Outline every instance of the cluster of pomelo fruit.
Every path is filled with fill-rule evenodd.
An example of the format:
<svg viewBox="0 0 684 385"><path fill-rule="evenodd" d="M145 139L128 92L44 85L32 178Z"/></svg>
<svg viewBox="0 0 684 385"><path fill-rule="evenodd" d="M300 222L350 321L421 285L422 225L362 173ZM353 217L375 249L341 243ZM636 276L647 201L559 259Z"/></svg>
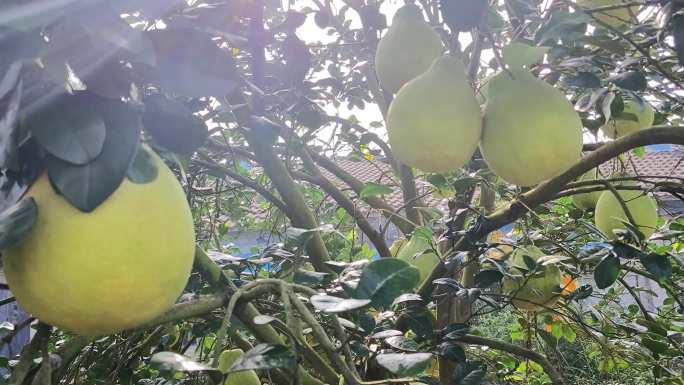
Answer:
<svg viewBox="0 0 684 385"><path fill-rule="evenodd" d="M561 174L581 158L583 139L581 119L563 93L529 72L529 65L544 57L544 49L514 42L503 50L503 61L507 67L491 77L481 90L485 100L482 108L468 81L462 61L455 55L443 55L444 48L441 38L425 20L417 5L407 4L397 10L390 28L379 42L374 65L383 89L396 94L388 109L387 126L391 148L396 159L403 164L428 172L449 172L464 166L471 158L478 147L489 168L502 179L509 183L526 187L532 186ZM555 303L561 280L560 272L555 265L557 258L545 256L537 249L531 251L520 249L513 254L509 264L513 270L523 270L523 254L532 257L545 271L542 277L528 280L524 287L517 287L515 280L508 279L505 287L517 291L515 304L522 308L534 309ZM577 195L574 199L579 208L594 209L597 227L609 238L615 238L613 230L623 228L627 217L619 201L611 191ZM648 104L625 99L623 114L631 117L623 119L618 116L609 120L601 129L608 138L615 138L653 125L654 111ZM623 190L619 193L639 228L647 237L652 234L657 218L657 209L653 198L633 190ZM415 240L394 244L395 254L421 268L421 282L440 260L432 251L415 252ZM625 8L598 15L600 21L618 26L616 19L628 20L632 9ZM582 179L587 180L592 176L588 173ZM592 6L586 2L580 5Z"/></svg>

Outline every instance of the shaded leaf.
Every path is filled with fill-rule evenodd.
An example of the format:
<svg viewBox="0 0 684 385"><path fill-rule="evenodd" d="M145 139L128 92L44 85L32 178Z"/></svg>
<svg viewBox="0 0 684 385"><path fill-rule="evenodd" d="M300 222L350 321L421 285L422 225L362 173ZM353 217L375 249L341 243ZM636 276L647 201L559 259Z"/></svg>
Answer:
<svg viewBox="0 0 684 385"><path fill-rule="evenodd" d="M413 293L405 293L396 298L393 302L392 305L393 306L400 304L413 303L423 303L423 299L419 294Z"/></svg>
<svg viewBox="0 0 684 385"><path fill-rule="evenodd" d="M612 285L617 279L619 275L620 269L620 263L619 259L611 255L606 255L601 261L595 268L594 273L594 278L598 288L600 289L604 289Z"/></svg>
<svg viewBox="0 0 684 385"><path fill-rule="evenodd" d="M652 273L654 275L660 280L668 278L672 275L673 271L672 265L667 255L661 255L653 253L647 254L642 254L638 257L648 272Z"/></svg>
<svg viewBox="0 0 684 385"><path fill-rule="evenodd" d="M609 77L608 81L612 82L619 87L635 91L642 91L646 89L648 85L647 80L643 72L639 71L628 71Z"/></svg>
<svg viewBox="0 0 684 385"><path fill-rule="evenodd" d="M18 244L29 235L36 221L38 213L38 208L33 198L25 198L16 203L0 213L0 250L6 249Z"/></svg>
<svg viewBox="0 0 684 385"><path fill-rule="evenodd" d="M38 141L51 155L64 161L78 165L84 165L95 159L102 152L106 132L105 123L94 103L93 99L81 94L73 96L66 95L54 103L50 103L44 108L30 114L27 118L27 125Z"/></svg>
<svg viewBox="0 0 684 385"><path fill-rule="evenodd" d="M376 333L371 336L371 338L378 339L383 339L391 337L402 336L403 336L404 333L398 330L392 329L388 330L384 330L380 332Z"/></svg>
<svg viewBox="0 0 684 385"><path fill-rule="evenodd" d="M190 155L205 142L208 135L207 126L201 119L194 115L192 110L184 103L177 99L171 99L159 94L145 96L145 112L143 116L143 124L145 129L159 145L171 151L184 155Z"/></svg>
<svg viewBox="0 0 684 385"><path fill-rule="evenodd" d="M304 285L309 286L314 286L323 285L330 282L331 278L330 274L322 272L311 271L302 269L295 270L293 279L295 283Z"/></svg>
<svg viewBox="0 0 684 385"><path fill-rule="evenodd" d="M127 105L121 102L110 100L102 100L97 106L100 113L104 120L106 129L106 136L102 151L98 157L88 164L82 165L76 165L51 156L48 163L48 174L54 187L71 204L83 212L91 212L109 197L118 187L125 177L137 151L141 124L138 114Z"/></svg>
<svg viewBox="0 0 684 385"><path fill-rule="evenodd" d="M482 270L475 275L474 280L474 286L480 288L487 288L499 282L503 279L503 274L497 269L488 269L486 270Z"/></svg>
<svg viewBox="0 0 684 385"><path fill-rule="evenodd" d="M216 96L221 97L230 93L237 86L238 76L235 70L233 58L229 51L221 49L215 44L210 35L191 29L166 29L149 31L147 33L151 40L157 55L157 65L149 75L151 79L155 79L164 90L190 97Z"/></svg>
<svg viewBox="0 0 684 385"><path fill-rule="evenodd" d="M406 352L413 352L417 351L419 347L417 343L412 339L406 337L402 336L397 336L389 337L384 340L385 343L395 349Z"/></svg>
<svg viewBox="0 0 684 385"><path fill-rule="evenodd" d="M443 342L438 347L438 351L440 356L450 361L457 362L466 362L466 354L462 346L452 342Z"/></svg>

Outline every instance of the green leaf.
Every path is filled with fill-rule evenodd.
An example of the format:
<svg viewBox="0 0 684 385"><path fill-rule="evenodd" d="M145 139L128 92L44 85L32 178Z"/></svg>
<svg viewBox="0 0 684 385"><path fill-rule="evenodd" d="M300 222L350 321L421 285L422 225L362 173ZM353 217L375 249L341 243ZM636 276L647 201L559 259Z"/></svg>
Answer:
<svg viewBox="0 0 684 385"><path fill-rule="evenodd" d="M360 299L370 299L373 307L387 307L393 302L395 298L404 293L411 291L418 283L420 276L419 270L404 261L396 258L384 258L372 262L363 269L358 285L354 293L355 298Z"/></svg>
<svg viewBox="0 0 684 385"><path fill-rule="evenodd" d="M220 382L224 375L217 369L201 363L199 363L183 355L172 352L156 352L150 359L151 364L158 367L162 370L167 371L191 373L196 372L208 374L216 383Z"/></svg>
<svg viewBox="0 0 684 385"><path fill-rule="evenodd" d="M311 304L317 309L329 313L339 313L351 311L365 307L372 302L368 299L346 299L322 294L318 294L311 297L310 300Z"/></svg>
<svg viewBox="0 0 684 385"><path fill-rule="evenodd" d="M658 335L653 333L649 333L649 334L641 337L641 343L648 349L652 352L656 354L660 354L665 353L668 349L668 342L664 341L662 337Z"/></svg>
<svg viewBox="0 0 684 385"><path fill-rule="evenodd" d="M646 148L642 146L641 147L637 147L632 150L632 153L639 158L643 158L646 154Z"/></svg>
<svg viewBox="0 0 684 385"><path fill-rule="evenodd" d="M393 191L391 188L385 185L372 182L367 182L363 188L360 193L360 198L365 199L369 197L384 195L392 193Z"/></svg>
<svg viewBox="0 0 684 385"><path fill-rule="evenodd" d="M594 273L594 278L598 288L600 289L604 289L612 285L617 279L621 268L619 259L612 255L606 255L599 263L595 268Z"/></svg>
<svg viewBox="0 0 684 385"><path fill-rule="evenodd" d="M199 117L195 116L187 104L178 99L171 99L159 94L155 94L145 97L145 112L142 119L145 130L150 133L155 142L169 150L184 155L190 155L205 142L208 135L207 125Z"/></svg>
<svg viewBox="0 0 684 385"><path fill-rule="evenodd" d="M155 79L164 91L180 94L189 97L202 97L211 96L222 97L232 92L238 83L238 76L231 53L218 47L209 34L194 29L169 28L152 30L147 32L157 55L157 66L149 74L150 78Z"/></svg>
<svg viewBox="0 0 684 385"><path fill-rule="evenodd" d="M646 269L648 271L654 275L660 280L668 278L672 275L673 271L672 265L670 260L667 255L661 255L653 253L648 254L641 254L639 259Z"/></svg>
<svg viewBox="0 0 684 385"><path fill-rule="evenodd" d="M143 184L151 182L156 179L158 173L158 169L151 156L146 149L140 146L132 163L127 172L127 177L132 183Z"/></svg>
<svg viewBox="0 0 684 385"><path fill-rule="evenodd" d="M33 198L25 198L16 203L0 213L0 250L4 250L18 244L29 235L36 221L38 213L38 208Z"/></svg>
<svg viewBox="0 0 684 385"><path fill-rule="evenodd" d="M281 368L294 368L297 364L297 359L292 350L283 345L272 345L263 343L257 345L246 353L232 365L229 371L233 372L249 370L257 370Z"/></svg>
<svg viewBox="0 0 684 385"><path fill-rule="evenodd" d="M27 122L28 127L36 137L38 141L52 155L62 160L79 165L84 165L95 159L102 151L105 139L105 122L96 109L92 105L94 100L82 95L66 96L54 103L50 103L47 107L30 115Z"/></svg>
<svg viewBox="0 0 684 385"><path fill-rule="evenodd" d="M67 201L75 207L84 212L91 212L109 197L119 186L125 177L137 151L141 124L139 117L129 106L121 102L110 100L103 100L97 105L101 115L104 119L106 128L106 136L102 151L98 157L88 164L78 165L64 161L53 156L49 157L47 167L50 180L57 191L62 194Z"/></svg>
<svg viewBox="0 0 684 385"><path fill-rule="evenodd" d="M607 80L622 88L634 91L642 91L646 89L648 85L647 80L643 72L639 71L628 71L609 77Z"/></svg>
<svg viewBox="0 0 684 385"><path fill-rule="evenodd" d="M503 274L497 269L488 269L479 271L474 278L474 286L478 288L487 288L499 282L503 279Z"/></svg>
<svg viewBox="0 0 684 385"><path fill-rule="evenodd" d="M455 362L466 362L466 354L462 346L455 343L449 342L444 342L438 346L439 354L442 358Z"/></svg>
<svg viewBox="0 0 684 385"><path fill-rule="evenodd" d="M503 62L513 69L522 68L528 66L541 60L549 50L549 47L541 47L533 46L517 41L510 42L510 44L503 48Z"/></svg>
<svg viewBox="0 0 684 385"><path fill-rule="evenodd" d="M378 364L397 376L404 377L415 376L424 371L429 367L433 358L431 353L385 353L383 354L378 354L376 358Z"/></svg>

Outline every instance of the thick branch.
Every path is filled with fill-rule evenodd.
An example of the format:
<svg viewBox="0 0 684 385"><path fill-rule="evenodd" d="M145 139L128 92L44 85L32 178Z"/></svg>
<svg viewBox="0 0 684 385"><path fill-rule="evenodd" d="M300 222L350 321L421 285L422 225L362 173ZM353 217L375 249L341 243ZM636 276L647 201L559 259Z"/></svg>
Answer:
<svg viewBox="0 0 684 385"><path fill-rule="evenodd" d="M523 194L504 208L492 214L481 219L468 233L467 239L464 237L459 240L454 247L457 251L468 247L468 241L474 241L481 240L491 232L517 220L525 215L530 210L553 199L569 182L573 181L588 171L613 158L633 148L649 145L660 144L675 144L684 145L684 127L655 126L651 128L631 133L616 140L609 142L588 154L577 163L560 175L543 183ZM446 271L443 264L439 264L420 288L419 293L424 296L428 296L432 290L432 281L443 276Z"/></svg>
<svg viewBox="0 0 684 385"><path fill-rule="evenodd" d="M410 234L414 229L415 225L408 220L395 212L397 211L382 199L376 196L370 196L362 199L373 208L381 211L384 216L388 217L391 222L404 234ZM330 172L345 183L359 196L364 187L364 183L345 171L331 160L321 155L312 154L315 161L321 166Z"/></svg>
<svg viewBox="0 0 684 385"><path fill-rule="evenodd" d="M204 167L208 168L217 173L220 173L255 191L287 215L288 215L287 206L277 197L257 182L249 178L243 176L226 167L225 167L214 162L206 154L199 153L198 155L206 161L201 161L197 160L194 162L201 165Z"/></svg>
<svg viewBox="0 0 684 385"><path fill-rule="evenodd" d="M469 344L484 346L503 351L525 358L529 359L539 364L549 376L553 384L560 385L564 384L564 381L562 377L546 357L538 353L528 349L502 341L490 339L484 337L472 335L466 335L460 338L460 341Z"/></svg>

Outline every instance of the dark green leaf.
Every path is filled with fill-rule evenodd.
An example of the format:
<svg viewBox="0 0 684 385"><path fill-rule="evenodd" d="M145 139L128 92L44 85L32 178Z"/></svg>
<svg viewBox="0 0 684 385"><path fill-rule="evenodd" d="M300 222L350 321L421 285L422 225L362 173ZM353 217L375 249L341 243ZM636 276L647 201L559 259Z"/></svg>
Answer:
<svg viewBox="0 0 684 385"><path fill-rule="evenodd" d="M601 83L600 79L594 74L590 72L583 71L579 71L577 74L564 78L564 83L571 87L586 88L596 88L600 87Z"/></svg>
<svg viewBox="0 0 684 385"><path fill-rule="evenodd" d="M106 129L104 120L94 105L95 101L85 93L74 96L65 95L59 100L53 103L49 103L46 108L33 112L28 116L27 125L38 141L51 155L64 161L78 165L84 165L92 161L101 153L105 140Z"/></svg>
<svg viewBox="0 0 684 385"><path fill-rule="evenodd" d="M201 363L199 363L183 355L172 352L160 352L155 354L151 357L150 362L163 370L168 371L191 373L194 372L206 373L217 383L222 380L223 374L217 369Z"/></svg>
<svg viewBox="0 0 684 385"><path fill-rule="evenodd" d="M146 131L150 133L155 142L169 150L184 155L190 155L205 142L208 134L207 126L201 119L194 115L192 110L184 103L178 99L171 99L158 94L145 97L145 112L143 116L143 124Z"/></svg>
<svg viewBox="0 0 684 385"><path fill-rule="evenodd" d="M32 229L36 221L38 213L38 208L33 198L26 198L21 200L5 210L0 215L0 250L4 250L17 244L27 237Z"/></svg>
<svg viewBox="0 0 684 385"><path fill-rule="evenodd" d="M365 199L369 197L377 196L382 195L390 194L394 191L391 188L385 185L373 182L368 182L363 188L359 194L361 199Z"/></svg>
<svg viewBox="0 0 684 385"><path fill-rule="evenodd" d="M134 183L141 184L152 182L158 176L158 168L151 156L146 149L140 146L131 165L128 170L127 175L128 179Z"/></svg>
<svg viewBox="0 0 684 385"><path fill-rule="evenodd" d="M412 330L415 335L417 341L423 341L432 339L434 332L435 317L432 312L423 305L411 305L404 309L400 312L395 323L397 329L404 331Z"/></svg>
<svg viewBox="0 0 684 385"><path fill-rule="evenodd" d="M385 339L384 342L388 345L395 349L406 352L416 352L419 347L415 340L402 336L393 336Z"/></svg>
<svg viewBox="0 0 684 385"><path fill-rule="evenodd" d="M222 97L232 92L237 84L238 78L230 51L219 48L208 34L190 29L157 29L147 32L157 54L157 66L149 74L151 78L156 80L164 91L176 93L190 97L202 97L211 96Z"/></svg>
<svg viewBox="0 0 684 385"><path fill-rule="evenodd" d="M53 157L48 160L48 174L53 185L64 198L75 207L84 212L91 212L109 197L119 186L125 177L137 151L141 124L138 114L125 104L121 102L110 100L103 100L97 106L105 122L106 136L102 151L98 157L88 164L82 165L75 165Z"/></svg>
<svg viewBox="0 0 684 385"><path fill-rule="evenodd" d="M354 296L359 299L371 299L371 304L375 307L387 307L393 302L395 298L404 293L413 289L418 283L420 276L418 269L417 269L406 262L395 258L384 258L372 262L363 269L361 277Z"/></svg>
<svg viewBox="0 0 684 385"><path fill-rule="evenodd" d="M585 299L589 297L593 292L593 287L590 285L583 285L578 288L569 295L569 299L577 301Z"/></svg>
<svg viewBox="0 0 684 385"><path fill-rule="evenodd" d="M571 13L562 11L552 13L550 20L542 26L536 34L535 41L539 44L543 44L550 40L554 42L560 38L568 38L568 34L583 34L583 27L591 18L586 14L578 12Z"/></svg>
<svg viewBox="0 0 684 385"><path fill-rule="evenodd" d="M315 295L310 298L311 304L317 309L329 313L339 313L351 311L359 309L369 305L371 301L367 299L347 299L326 295Z"/></svg>
<svg viewBox="0 0 684 385"><path fill-rule="evenodd" d="M384 330L380 332L378 332L372 335L371 338L378 339L383 339L391 337L402 336L403 336L404 333L398 330L392 329L388 330Z"/></svg>
<svg viewBox="0 0 684 385"><path fill-rule="evenodd" d="M441 357L454 362L466 362L466 355L464 349L459 345L455 343L451 342L443 342L438 347L439 354Z"/></svg>
<svg viewBox="0 0 684 385"><path fill-rule="evenodd" d="M668 278L671 276L673 271L671 262L667 255L661 255L653 253L647 254L640 254L640 260L646 269L648 271L654 275L660 280Z"/></svg>
<svg viewBox="0 0 684 385"><path fill-rule="evenodd" d="M652 352L656 354L660 354L665 353L668 349L668 343L662 339L662 337L652 333L648 333L650 334L641 337L641 343L648 349Z"/></svg>
<svg viewBox="0 0 684 385"><path fill-rule="evenodd" d="M621 267L619 259L611 255L606 255L601 261L595 268L594 273L594 278L598 288L600 289L604 289L612 285L617 279L619 275Z"/></svg>
<svg viewBox="0 0 684 385"><path fill-rule="evenodd" d="M635 91L642 91L646 89L648 85L647 80L644 74L640 71L628 71L609 77L608 81L612 82L619 87Z"/></svg>
<svg viewBox="0 0 684 385"><path fill-rule="evenodd" d="M607 88L603 87L603 88L596 89L586 93L581 97L578 100L575 105L576 109L581 112L586 112L590 110L596 103L596 102L608 92Z"/></svg>
<svg viewBox="0 0 684 385"><path fill-rule="evenodd" d="M399 305L397 304L418 303L423 303L423 299L419 294L411 293L405 293L407 294L403 294L398 297L393 301L392 306Z"/></svg>
<svg viewBox="0 0 684 385"><path fill-rule="evenodd" d="M292 368L297 364L297 360L291 349L283 345L272 345L263 343L257 345L253 348L245 353L242 357L235 362L229 370L231 372L250 370L256 370L282 368Z"/></svg>
<svg viewBox="0 0 684 385"><path fill-rule="evenodd" d="M474 280L474 286L480 288L487 288L499 282L503 279L503 274L497 269L488 269L486 270L482 270L475 275Z"/></svg>
<svg viewBox="0 0 684 385"><path fill-rule="evenodd" d="M428 353L385 353L377 355L376 359L378 364L394 374L401 377L414 376L426 370L430 365L433 359L432 354Z"/></svg>

